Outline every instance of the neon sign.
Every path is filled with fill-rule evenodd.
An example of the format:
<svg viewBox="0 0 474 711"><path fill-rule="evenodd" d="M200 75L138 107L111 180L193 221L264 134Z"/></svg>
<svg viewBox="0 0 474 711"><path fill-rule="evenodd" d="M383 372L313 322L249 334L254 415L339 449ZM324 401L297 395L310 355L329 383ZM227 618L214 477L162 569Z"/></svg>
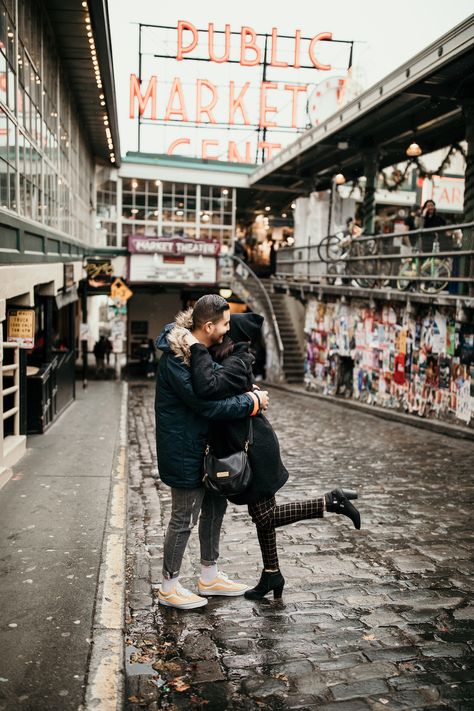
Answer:
<svg viewBox="0 0 474 711"><path fill-rule="evenodd" d="M129 118L138 120L140 150L140 125L155 123L165 126L211 129L221 127L255 130L257 141L228 139L225 160L252 163L252 149L256 148L264 161L270 158L283 146L281 140L269 140L267 135L270 130L291 133L305 129L303 118L309 91L319 72L329 72L332 68L324 50L334 42L351 45L349 68L351 63L353 42L333 39L332 32L320 32L310 37L302 37L301 29L296 29L292 35L281 35L274 26L269 34L263 35L246 25L234 32L227 23L223 30L216 30L214 23L209 23L206 30L200 30L191 22L179 20L176 27L173 54L152 54L156 58L209 62L210 66L234 64L249 71L262 67L263 71L258 81L245 80L242 84L231 78L223 87L221 79L197 78L191 84L175 74L171 79L168 72L151 73L145 78L133 73L130 78ZM204 137L200 146L200 158L215 159L222 157L222 140ZM166 151L168 155L188 150L191 145L191 136L180 136L167 143ZM286 70L286 78L276 77L268 80L267 72ZM312 72L310 82L300 80L302 70ZM140 32L147 27L171 30L162 26L140 25ZM140 65L143 74L141 54Z"/></svg>

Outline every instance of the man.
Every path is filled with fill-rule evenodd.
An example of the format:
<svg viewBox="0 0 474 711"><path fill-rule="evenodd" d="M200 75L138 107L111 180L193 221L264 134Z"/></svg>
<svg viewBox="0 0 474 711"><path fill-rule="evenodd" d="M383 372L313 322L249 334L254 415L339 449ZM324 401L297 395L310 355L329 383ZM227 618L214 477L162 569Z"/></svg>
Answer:
<svg viewBox="0 0 474 711"><path fill-rule="evenodd" d="M159 363L155 405L158 464L160 479L171 488L172 511L164 543L163 579L158 596L160 604L181 609L193 609L207 604L206 596L215 595L236 596L244 594L248 586L234 582L217 569L221 526L227 503L226 498L213 495L202 487L202 467L210 419L235 419L257 414L260 410L260 401L252 392L218 401L201 400L194 394L189 366L190 352L185 337L185 328L190 328L197 340L207 347L220 343L229 329L230 312L228 303L220 296L211 294L201 297L196 303L193 311L178 315L176 323L166 326L157 341L157 347L164 353ZM191 531L200 512L199 533L201 553L201 574L198 584L199 596L182 587L178 579L183 556ZM268 405L268 394L264 391L259 393L262 408Z"/></svg>

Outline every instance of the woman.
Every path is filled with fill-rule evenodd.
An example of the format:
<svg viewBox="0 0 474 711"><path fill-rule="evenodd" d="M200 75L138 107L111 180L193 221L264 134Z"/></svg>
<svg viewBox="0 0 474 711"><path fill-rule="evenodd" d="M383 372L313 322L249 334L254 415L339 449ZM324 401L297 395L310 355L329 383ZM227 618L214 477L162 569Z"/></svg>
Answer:
<svg viewBox="0 0 474 711"><path fill-rule="evenodd" d="M276 504L274 495L287 481L288 473L281 460L278 439L272 427L261 411L257 416L252 418L252 435L249 450L249 458L252 471L252 480L245 492L229 499L236 504L247 504L250 515L256 526L264 566L259 583L244 594L248 599L260 599L273 590L274 598L281 598L285 580L280 572L276 544L275 528L305 519L322 518L325 511L346 515L352 520L356 528L360 530L360 514L349 500L357 498L357 492L335 489L322 497L280 505ZM258 398L258 389L253 386L252 367L254 360L250 346L259 334L264 318L256 314L231 314L229 333L223 343L213 349L213 358L221 365L217 369L209 350L188 333L185 340L190 347L190 359L193 387L199 397L205 399L219 399L246 392L253 387ZM232 452L241 450L248 434L249 423L246 419L211 423L210 442L217 457L224 456Z"/></svg>

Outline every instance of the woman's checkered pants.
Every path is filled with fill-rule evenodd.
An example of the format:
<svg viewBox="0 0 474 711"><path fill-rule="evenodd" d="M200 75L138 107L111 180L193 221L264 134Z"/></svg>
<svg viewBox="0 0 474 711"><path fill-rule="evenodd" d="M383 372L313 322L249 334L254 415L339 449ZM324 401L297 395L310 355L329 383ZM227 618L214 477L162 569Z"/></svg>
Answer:
<svg viewBox="0 0 474 711"><path fill-rule="evenodd" d="M303 501L298 501L277 506L275 497L271 497L248 505L249 513L257 528L257 533L265 569L279 569L275 528L306 519L322 518L324 511L324 498L320 498Z"/></svg>

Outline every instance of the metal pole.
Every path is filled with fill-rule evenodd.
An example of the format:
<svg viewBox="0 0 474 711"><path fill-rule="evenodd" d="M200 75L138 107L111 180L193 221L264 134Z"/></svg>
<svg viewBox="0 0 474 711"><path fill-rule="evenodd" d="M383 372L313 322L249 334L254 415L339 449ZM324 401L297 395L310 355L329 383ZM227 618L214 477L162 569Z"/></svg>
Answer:
<svg viewBox="0 0 474 711"><path fill-rule="evenodd" d="M87 371L88 363L87 365L88 351L88 342L87 337L81 339L82 361L82 377L83 389L87 388ZM82 323L87 325L87 277L83 281L83 286L81 299L82 309Z"/></svg>
<svg viewBox="0 0 474 711"><path fill-rule="evenodd" d="M335 186L334 177L331 182L331 186L329 198L328 215L327 235L329 236L331 234L332 216L334 196L334 190Z"/></svg>
<svg viewBox="0 0 474 711"><path fill-rule="evenodd" d="M69 348L72 353L72 358L73 366L72 370L73 374L73 379L72 383L73 389L73 397L75 400L76 394L76 373L75 368L76 358L75 335L75 321L76 307L75 302L69 304L67 308L68 310L67 316L68 320L68 342Z"/></svg>
<svg viewBox="0 0 474 711"><path fill-rule="evenodd" d="M369 235L374 233L375 203L375 198L376 180L378 168L378 153L376 149L372 148L365 151L364 162L364 173L366 180L364 198L362 206L363 226L365 235Z"/></svg>
<svg viewBox="0 0 474 711"><path fill-rule="evenodd" d="M262 79L262 83L266 81L267 71L267 54L268 34L265 34L264 50L263 67ZM263 129L262 139L265 143L267 130L265 126ZM263 164L264 160L264 150L262 147L261 158ZM258 143L257 145L257 152L258 150Z"/></svg>
<svg viewBox="0 0 474 711"><path fill-rule="evenodd" d="M465 120L465 135L467 144L465 178L464 206L464 215L463 222L469 222L474 221L474 99L467 99L462 103L464 122ZM459 260L459 277L469 277L472 271L472 257L461 257ZM473 228L463 229L462 250L471 250L474 242ZM469 287L469 294L472 295L473 291L472 283L468 287L460 281L459 286L459 294L466 294Z"/></svg>
<svg viewBox="0 0 474 711"><path fill-rule="evenodd" d="M142 82L142 75L141 77L142 71L142 25L143 24L139 23L139 75L138 80L139 78L139 83L140 89ZM141 149L141 127L140 112L138 112L138 143L137 141L138 153Z"/></svg>
<svg viewBox="0 0 474 711"><path fill-rule="evenodd" d="M52 340L53 335L52 331L53 325L53 297L47 296L44 301L45 317L44 331L45 341L45 362L50 363L52 359L52 352L53 344Z"/></svg>
<svg viewBox="0 0 474 711"><path fill-rule="evenodd" d="M24 348L19 348L18 360L19 366L19 403L18 401L19 409L19 435L27 435L27 352Z"/></svg>

